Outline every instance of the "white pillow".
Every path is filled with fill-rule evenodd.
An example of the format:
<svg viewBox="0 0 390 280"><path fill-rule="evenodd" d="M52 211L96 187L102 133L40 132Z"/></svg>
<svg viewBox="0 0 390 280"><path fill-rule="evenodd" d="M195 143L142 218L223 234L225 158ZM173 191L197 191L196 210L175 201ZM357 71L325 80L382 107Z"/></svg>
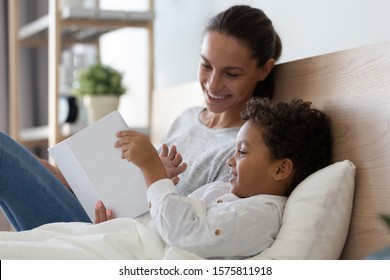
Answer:
<svg viewBox="0 0 390 280"><path fill-rule="evenodd" d="M316 172L311 175L298 185L288 199L284 211L281 228L272 246L253 258L254 259L296 259L300 260L309 259L339 259L346 239L349 227L351 215L355 182L355 167L352 162L345 160L344 161L335 163Z"/></svg>

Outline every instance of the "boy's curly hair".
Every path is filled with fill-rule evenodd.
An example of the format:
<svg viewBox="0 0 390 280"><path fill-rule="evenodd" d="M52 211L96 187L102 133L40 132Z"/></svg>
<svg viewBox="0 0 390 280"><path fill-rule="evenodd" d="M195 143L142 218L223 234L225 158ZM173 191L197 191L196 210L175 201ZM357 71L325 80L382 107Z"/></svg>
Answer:
<svg viewBox="0 0 390 280"><path fill-rule="evenodd" d="M288 158L293 161L294 175L291 186L288 192L289 195L295 187L308 176L318 170L330 164L332 149L332 137L330 127L330 120L327 115L317 109L311 107L312 103L304 101L300 99L295 99L288 103L272 101L266 98L253 98L247 102L245 109L241 114L242 119L251 121L261 129L263 139L268 147L273 159L279 159Z"/></svg>

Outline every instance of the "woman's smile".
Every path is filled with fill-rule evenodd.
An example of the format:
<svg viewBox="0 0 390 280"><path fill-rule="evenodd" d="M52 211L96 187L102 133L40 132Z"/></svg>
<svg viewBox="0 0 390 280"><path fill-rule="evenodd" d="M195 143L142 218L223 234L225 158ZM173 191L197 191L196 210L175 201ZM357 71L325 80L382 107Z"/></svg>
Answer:
<svg viewBox="0 0 390 280"><path fill-rule="evenodd" d="M216 95L209 92L207 92L208 95L211 99L222 100L226 99L230 96L228 95Z"/></svg>

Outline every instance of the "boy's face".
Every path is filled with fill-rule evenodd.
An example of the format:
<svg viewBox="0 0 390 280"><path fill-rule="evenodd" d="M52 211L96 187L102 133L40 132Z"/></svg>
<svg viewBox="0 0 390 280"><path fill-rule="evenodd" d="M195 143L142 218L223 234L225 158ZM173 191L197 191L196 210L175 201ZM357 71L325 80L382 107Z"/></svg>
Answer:
<svg viewBox="0 0 390 280"><path fill-rule="evenodd" d="M236 150L233 156L228 161L229 166L232 166L230 171L232 175L231 179L229 180L232 186L232 193L242 198L260 194L275 194L275 182L274 177L279 167L280 161L271 159L270 153L268 148L264 143L261 129L250 121L247 121L242 127L239 132L236 141Z"/></svg>

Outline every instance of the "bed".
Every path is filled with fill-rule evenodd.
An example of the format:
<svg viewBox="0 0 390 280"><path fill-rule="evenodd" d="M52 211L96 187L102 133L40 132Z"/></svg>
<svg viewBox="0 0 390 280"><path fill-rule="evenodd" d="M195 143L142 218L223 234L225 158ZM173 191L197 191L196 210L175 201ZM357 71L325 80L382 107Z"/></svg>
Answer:
<svg viewBox="0 0 390 280"><path fill-rule="evenodd" d="M296 98L312 101L314 106L323 110L331 117L334 140L333 164L311 176L300 185L288 200L281 231L272 246L253 258L259 259L362 259L374 252L390 245L390 234L384 223L379 219L379 214L390 214L390 110L390 43L380 43L373 45L276 65L276 79L275 100L288 100ZM165 245L154 231L148 217L143 215L139 220L117 219L102 224L90 226L80 223L65 224L61 223L46 225L31 231L19 233L7 232L0 232L0 259L200 259L196 255ZM176 116L187 107L202 104L202 95L197 81L154 92L152 132L152 142L158 142Z"/></svg>

